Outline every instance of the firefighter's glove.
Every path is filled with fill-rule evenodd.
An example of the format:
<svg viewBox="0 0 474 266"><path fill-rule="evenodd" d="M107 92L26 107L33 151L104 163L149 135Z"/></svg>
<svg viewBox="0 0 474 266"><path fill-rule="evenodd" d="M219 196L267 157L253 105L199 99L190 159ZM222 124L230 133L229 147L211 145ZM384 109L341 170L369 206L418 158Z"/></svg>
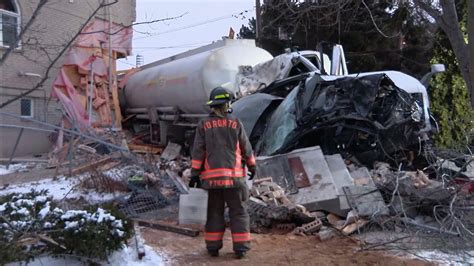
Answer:
<svg viewBox="0 0 474 266"><path fill-rule="evenodd" d="M253 180L253 179L255 176L256 171L256 167L254 166L247 166L248 171L247 172L248 180Z"/></svg>
<svg viewBox="0 0 474 266"><path fill-rule="evenodd" d="M201 186L201 182L199 176L192 176L189 182L189 187L192 188L200 188Z"/></svg>

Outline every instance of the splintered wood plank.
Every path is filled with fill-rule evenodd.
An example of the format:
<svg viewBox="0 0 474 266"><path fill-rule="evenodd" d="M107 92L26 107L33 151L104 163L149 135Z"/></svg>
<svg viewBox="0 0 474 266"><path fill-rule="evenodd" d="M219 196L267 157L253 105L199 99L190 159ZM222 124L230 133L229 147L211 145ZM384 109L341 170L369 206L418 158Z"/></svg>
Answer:
<svg viewBox="0 0 474 266"><path fill-rule="evenodd" d="M134 152L137 153L151 153L158 154L162 152L163 150L162 148L148 145L132 144L128 144L129 149Z"/></svg>

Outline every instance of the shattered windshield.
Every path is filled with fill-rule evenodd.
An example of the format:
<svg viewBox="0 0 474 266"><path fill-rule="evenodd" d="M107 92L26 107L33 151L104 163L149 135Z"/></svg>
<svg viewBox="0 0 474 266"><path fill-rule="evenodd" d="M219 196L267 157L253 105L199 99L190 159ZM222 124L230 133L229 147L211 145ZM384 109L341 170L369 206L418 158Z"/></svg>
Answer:
<svg viewBox="0 0 474 266"><path fill-rule="evenodd" d="M272 116L267 127L263 136L263 144L261 147L262 154L269 155L277 151L283 145L286 138L297 126L296 121L296 109L296 99L299 89L299 85L289 94L277 109Z"/></svg>

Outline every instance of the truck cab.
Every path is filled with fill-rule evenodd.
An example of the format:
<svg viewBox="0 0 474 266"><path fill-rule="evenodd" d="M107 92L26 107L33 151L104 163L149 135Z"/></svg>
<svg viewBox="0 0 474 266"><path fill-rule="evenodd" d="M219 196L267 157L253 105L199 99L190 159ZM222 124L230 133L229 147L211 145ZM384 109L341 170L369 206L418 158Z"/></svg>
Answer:
<svg viewBox="0 0 474 266"><path fill-rule="evenodd" d="M332 55L330 58L328 54L319 51L307 50L292 52L293 57L303 57L299 61L308 69L312 69L316 68L316 72L320 73L322 78L328 80L333 80L342 77L361 77L374 74L385 74L394 82L396 86L410 94L418 100L418 103L422 113L421 118L424 121L425 127L420 131L428 134L434 129L431 123L431 117L429 109L430 104L426 86L428 82L423 82L411 76L399 71L394 71L390 70L386 71L382 71L355 73L349 74L342 45L336 44L332 45ZM430 77L435 74L443 71L429 72ZM323 59L323 65L321 62L321 56ZM424 136L426 139L428 136Z"/></svg>

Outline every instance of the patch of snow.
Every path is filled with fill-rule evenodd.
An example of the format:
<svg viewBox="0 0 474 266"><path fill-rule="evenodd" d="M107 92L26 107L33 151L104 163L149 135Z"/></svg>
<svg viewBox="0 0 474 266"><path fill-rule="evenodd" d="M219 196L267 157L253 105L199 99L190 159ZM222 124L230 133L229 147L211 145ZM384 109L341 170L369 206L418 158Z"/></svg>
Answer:
<svg viewBox="0 0 474 266"><path fill-rule="evenodd" d="M53 227L53 224L49 223L51 222L46 222L45 224L44 222L43 228L45 229L49 229Z"/></svg>
<svg viewBox="0 0 474 266"><path fill-rule="evenodd" d="M115 220L114 222L113 220L112 226L114 226L116 228L123 228L123 225L122 220Z"/></svg>
<svg viewBox="0 0 474 266"><path fill-rule="evenodd" d="M51 179L53 178L43 180L38 182L32 182L16 185L10 186L6 189L0 191L0 195L4 195L12 193L27 193L34 189L38 191L42 190L47 189L52 197L57 200L61 200L71 188L73 188L75 184L75 180L71 178L67 179L65 177L61 177L56 180Z"/></svg>
<svg viewBox="0 0 474 266"><path fill-rule="evenodd" d="M102 223L104 221L114 221L115 219L116 218L109 213L106 213L102 208L98 208L96 214L98 217L97 216L97 221L98 223Z"/></svg>
<svg viewBox="0 0 474 266"><path fill-rule="evenodd" d="M50 210L50 203L48 200L45 205L43 209L41 209L38 213L40 219L43 219L49 214Z"/></svg>
<svg viewBox="0 0 474 266"><path fill-rule="evenodd" d="M14 214L18 214L26 216L29 216L30 214L30 213L27 208L22 207L21 209L12 211L11 213L12 215Z"/></svg>
<svg viewBox="0 0 474 266"><path fill-rule="evenodd" d="M115 229L114 231L114 235L115 234L119 237L121 237L125 234L124 231L118 230L120 229Z"/></svg>
<svg viewBox="0 0 474 266"><path fill-rule="evenodd" d="M48 198L46 197L48 196L38 196L35 198L35 202L40 203L46 202Z"/></svg>
<svg viewBox="0 0 474 266"><path fill-rule="evenodd" d="M28 165L19 163L20 164L11 164L7 170L5 165L0 165L0 175L4 175L12 173L26 171L24 170L28 167L26 166Z"/></svg>
<svg viewBox="0 0 474 266"><path fill-rule="evenodd" d="M156 253L153 248L147 245L144 245L145 252L145 256L139 261L138 256L136 249L131 247L125 247L121 250L114 252L108 259L109 263L106 265L123 266L149 266L164 265L163 257Z"/></svg>
<svg viewBox="0 0 474 266"><path fill-rule="evenodd" d="M88 214L88 212L84 210L69 210L60 217L62 221L63 220L67 220L73 218L77 216L87 216Z"/></svg>
<svg viewBox="0 0 474 266"><path fill-rule="evenodd" d="M75 221L71 221L73 222L66 221L65 224L65 229L73 229L78 227L79 226L79 222Z"/></svg>
<svg viewBox="0 0 474 266"><path fill-rule="evenodd" d="M5 167L5 166L0 165L0 175L4 175L12 173L12 172L11 170L7 170Z"/></svg>
<svg viewBox="0 0 474 266"><path fill-rule="evenodd" d="M136 249L129 247L125 247L119 251L115 251L108 259L108 262L102 262L101 265L126 266L153 266L164 265L164 261L162 257L155 252L150 246L145 245L145 256L139 261ZM64 258L48 256L37 257L34 261L28 263L28 266L42 266L46 265L51 266L62 266L66 265L71 266L78 266L85 265L85 261L80 261L73 258ZM16 266L23 265L26 263L18 262L6 264L9 266Z"/></svg>
<svg viewBox="0 0 474 266"><path fill-rule="evenodd" d="M30 207L34 205L34 202L32 200L26 199L18 199L15 203L16 206L18 207L23 206L25 205Z"/></svg>
<svg viewBox="0 0 474 266"><path fill-rule="evenodd" d="M101 193L91 190L81 190L78 185L82 179L88 177L87 175L82 175L69 178L62 176L54 180L51 178L42 180L38 182L32 182L10 186L4 190L0 190L0 196L12 193L27 193L34 189L38 191L46 189L54 200L73 199L83 198L83 199L92 204L96 204L111 200L114 198L123 194L122 192L112 193ZM35 200L40 203L44 198L40 197Z"/></svg>
<svg viewBox="0 0 474 266"><path fill-rule="evenodd" d="M433 262L452 265L474 265L474 249L466 254L453 254L445 253L439 250L422 250L417 252L416 251L416 255L423 258Z"/></svg>
<svg viewBox="0 0 474 266"><path fill-rule="evenodd" d="M36 257L34 261L28 262L28 265L24 262L18 262L6 264L8 266L19 266L23 265L34 266L43 266L47 265L54 266L81 266L86 265L85 262L72 258L53 257L51 256L39 256L41 257Z"/></svg>

